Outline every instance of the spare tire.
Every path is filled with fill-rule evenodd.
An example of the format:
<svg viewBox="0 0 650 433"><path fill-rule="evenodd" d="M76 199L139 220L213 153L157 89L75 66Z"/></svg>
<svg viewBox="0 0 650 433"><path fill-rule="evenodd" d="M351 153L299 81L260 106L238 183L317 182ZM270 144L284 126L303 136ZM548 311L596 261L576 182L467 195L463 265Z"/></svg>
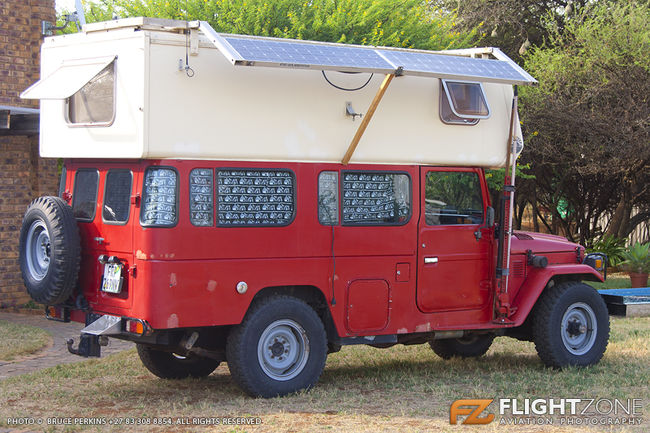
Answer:
<svg viewBox="0 0 650 433"><path fill-rule="evenodd" d="M65 201L58 197L46 196L36 199L30 204L23 219L20 235L19 250L19 261L24 283L28 292L35 302L47 305L55 305L63 303L72 295L77 284L80 262L80 240L78 227L72 209Z"/></svg>

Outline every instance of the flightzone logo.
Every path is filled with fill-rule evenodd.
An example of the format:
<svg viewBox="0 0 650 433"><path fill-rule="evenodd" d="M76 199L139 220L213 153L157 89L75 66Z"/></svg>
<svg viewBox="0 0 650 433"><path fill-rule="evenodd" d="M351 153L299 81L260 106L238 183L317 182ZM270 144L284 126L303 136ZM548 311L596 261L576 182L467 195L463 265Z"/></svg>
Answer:
<svg viewBox="0 0 650 433"><path fill-rule="evenodd" d="M449 424L482 425L497 422L502 425L554 425L577 426L632 425L638 426L643 423L642 399L575 398L523 399L502 398L498 399L460 399L453 402L450 407ZM494 402L498 408L498 415L490 411L490 405L494 411Z"/></svg>

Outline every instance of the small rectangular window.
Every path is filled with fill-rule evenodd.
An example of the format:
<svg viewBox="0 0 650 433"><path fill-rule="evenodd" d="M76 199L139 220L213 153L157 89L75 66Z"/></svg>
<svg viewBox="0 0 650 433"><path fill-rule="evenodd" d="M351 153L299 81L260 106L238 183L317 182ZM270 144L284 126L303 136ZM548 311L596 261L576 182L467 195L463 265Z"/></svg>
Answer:
<svg viewBox="0 0 650 433"><path fill-rule="evenodd" d="M109 170L106 176L104 195L104 201L102 213L103 222L111 224L123 224L127 222L129 218L130 208L130 202L132 186L132 173L128 170Z"/></svg>
<svg viewBox="0 0 650 433"><path fill-rule="evenodd" d="M318 181L318 212L319 222L324 225L337 225L339 221L338 172L332 171L324 171L319 174Z"/></svg>
<svg viewBox="0 0 650 433"><path fill-rule="evenodd" d="M409 221L411 210L411 193L410 178L407 174L365 171L361 172L344 172L342 176L342 220L344 225L401 225Z"/></svg>
<svg viewBox="0 0 650 433"><path fill-rule="evenodd" d="M444 225L481 224L483 220L483 203L480 182L477 174L472 172L437 172L433 171L427 173L426 179L425 206L425 217L427 225Z"/></svg>
<svg viewBox="0 0 650 433"><path fill-rule="evenodd" d="M176 225L177 221L178 176L175 169L167 167L149 167L145 172L143 192L142 207L140 217L141 225L146 226L171 227Z"/></svg>
<svg viewBox="0 0 650 433"><path fill-rule="evenodd" d="M94 169L78 169L75 175L72 207L74 216L81 222L90 222L94 220L96 209L99 175L98 171Z"/></svg>
<svg viewBox="0 0 650 433"><path fill-rule="evenodd" d="M213 199L214 190L213 185L213 169L199 168L191 170L189 179L190 191L190 220L193 225L198 226L213 226L213 214L214 210Z"/></svg>
<svg viewBox="0 0 650 433"><path fill-rule="evenodd" d="M459 82L455 81L441 80L440 101L440 115L442 122L450 124L460 124L473 125L477 124L480 119L485 119L490 117L490 111L482 84L477 82Z"/></svg>
<svg viewBox="0 0 650 433"><path fill-rule="evenodd" d="M286 226L293 220L295 211L295 178L292 172L288 170L224 169L218 169L217 174L217 225L222 226Z"/></svg>
<svg viewBox="0 0 650 433"><path fill-rule="evenodd" d="M83 125L110 125L113 121L115 114L115 61L113 61L88 82L79 90L67 99L67 119L69 123Z"/></svg>

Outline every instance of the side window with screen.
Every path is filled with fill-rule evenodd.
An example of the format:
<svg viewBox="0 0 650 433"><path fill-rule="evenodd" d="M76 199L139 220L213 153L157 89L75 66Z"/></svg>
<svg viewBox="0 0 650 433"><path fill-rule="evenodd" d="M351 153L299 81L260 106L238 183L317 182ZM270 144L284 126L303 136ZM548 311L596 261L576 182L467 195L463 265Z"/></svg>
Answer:
<svg viewBox="0 0 650 433"><path fill-rule="evenodd" d="M109 170L106 176L105 182L104 199L102 214L103 221L110 224L125 224L129 218L131 193L132 187L132 173L128 170Z"/></svg>
<svg viewBox="0 0 650 433"><path fill-rule="evenodd" d="M483 220L483 204L479 179L477 174L472 172L440 172L430 171L426 175L425 209L426 225L435 225L481 224Z"/></svg>
<svg viewBox="0 0 650 433"><path fill-rule="evenodd" d="M208 168L198 168L191 171L189 180L190 190L190 220L193 225L198 226L213 226L213 214L214 210L213 197L214 191L213 170Z"/></svg>
<svg viewBox="0 0 650 433"><path fill-rule="evenodd" d="M406 174L398 173L367 171L352 172L348 171L342 173L342 221L344 225L402 225L409 221L411 211L410 177Z"/></svg>
<svg viewBox="0 0 650 433"><path fill-rule="evenodd" d="M78 169L75 175L72 207L74 215L79 221L86 222L94 221L97 199L99 174L97 170L93 169Z"/></svg>
<svg viewBox="0 0 650 433"><path fill-rule="evenodd" d="M142 226L163 227L173 227L177 222L178 175L174 169L166 167L149 167L145 172L142 204L140 218Z"/></svg>
<svg viewBox="0 0 650 433"><path fill-rule="evenodd" d="M339 221L338 176L338 172L334 171L324 171L319 174L318 181L318 212L319 222L324 225L337 225Z"/></svg>
<svg viewBox="0 0 650 433"><path fill-rule="evenodd" d="M72 124L107 126L112 123L115 115L115 60L109 64L79 90L67 99L67 121Z"/></svg>
<svg viewBox="0 0 650 433"><path fill-rule="evenodd" d="M273 169L218 169L216 182L217 188L217 225L225 227L246 226L286 226L292 222L295 211L295 177L292 171Z"/></svg>
<svg viewBox="0 0 650 433"><path fill-rule="evenodd" d="M485 93L481 83L477 82L460 82L445 80L441 80L440 91L440 102L439 111L442 122L448 124L474 125L478 123L480 119L485 119L490 117L490 111Z"/></svg>

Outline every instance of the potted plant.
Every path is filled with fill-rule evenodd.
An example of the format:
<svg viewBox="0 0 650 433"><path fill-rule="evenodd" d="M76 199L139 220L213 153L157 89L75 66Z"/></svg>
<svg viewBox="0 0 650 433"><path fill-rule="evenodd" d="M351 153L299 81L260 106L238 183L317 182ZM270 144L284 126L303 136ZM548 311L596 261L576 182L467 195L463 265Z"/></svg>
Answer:
<svg viewBox="0 0 650 433"><path fill-rule="evenodd" d="M621 263L628 272L631 280L631 287L648 287L648 275L650 272L650 243L641 244L640 242L636 242L636 243L627 248L622 254L623 262Z"/></svg>

